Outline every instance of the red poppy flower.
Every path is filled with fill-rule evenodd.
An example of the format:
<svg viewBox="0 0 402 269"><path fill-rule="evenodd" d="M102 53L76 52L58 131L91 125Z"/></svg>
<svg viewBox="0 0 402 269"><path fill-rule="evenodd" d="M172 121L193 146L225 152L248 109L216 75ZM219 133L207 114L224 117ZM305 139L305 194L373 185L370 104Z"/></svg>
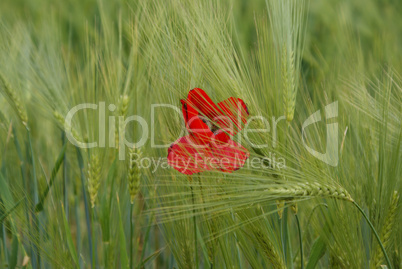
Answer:
<svg viewBox="0 0 402 269"><path fill-rule="evenodd" d="M226 172L232 172L242 167L249 156L249 151L229 137L234 135L241 130L242 126L247 123L248 111L246 104L241 99L232 97L217 104L216 105L202 89L196 88L190 91L186 100L181 100L184 120L189 134L180 138L171 145L168 151L168 164L183 174L191 174L209 170L214 170Z"/></svg>

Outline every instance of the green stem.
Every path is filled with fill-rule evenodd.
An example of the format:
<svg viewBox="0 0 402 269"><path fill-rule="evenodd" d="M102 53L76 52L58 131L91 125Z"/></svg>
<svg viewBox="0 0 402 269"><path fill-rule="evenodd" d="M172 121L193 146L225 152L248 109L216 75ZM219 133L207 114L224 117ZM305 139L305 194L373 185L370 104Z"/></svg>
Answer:
<svg viewBox="0 0 402 269"><path fill-rule="evenodd" d="M94 268L93 263L94 258L94 254L92 242L92 231L91 222L88 203L88 199L86 194L85 183L84 164L80 149L77 146L76 150L78 162L80 170L80 174L82 191L84 200L85 215L86 219L86 223L88 234L88 242L91 262L91 268Z"/></svg>
<svg viewBox="0 0 402 269"><path fill-rule="evenodd" d="M95 230L93 225L95 222L96 217L95 214L95 208L92 208L92 212L90 212L90 214L92 226L91 232L93 240L92 241L92 248L93 252L92 259L92 268L99 268L97 267L96 254L96 245L97 245L96 241Z"/></svg>
<svg viewBox="0 0 402 269"><path fill-rule="evenodd" d="M3 248L5 263L8 264L7 244L6 239L6 229L4 225L3 224L3 217L4 215L4 220L7 215L6 210L3 206L4 204L0 196L0 233L2 233L1 237L3 242ZM0 253L0 259L1 257L1 251Z"/></svg>
<svg viewBox="0 0 402 269"><path fill-rule="evenodd" d="M197 230L195 210L194 204L195 204L194 194L192 186L190 186L192 196L193 210L193 215L194 229L195 247L195 258L196 268L198 268L198 258L197 241Z"/></svg>
<svg viewBox="0 0 402 269"><path fill-rule="evenodd" d="M27 126L27 131L28 139L30 154L30 158L32 169L32 176L33 184L32 197L35 205L39 202L38 193L38 186L36 170L35 159L33 150L32 141L30 130ZM36 255L32 258L32 266L34 269L39 268L41 268L41 259L39 251L40 249L40 240L39 240L38 244L34 244L33 248ZM31 216L35 233L35 236L37 236L40 238L39 219L38 216L34 214L34 211L32 211Z"/></svg>
<svg viewBox="0 0 402 269"><path fill-rule="evenodd" d="M67 158L66 153L64 153L63 160L63 195L64 201L65 213L67 221L68 221L69 217L69 210L68 191L68 171ZM66 144L67 138L66 139L66 135L63 131L62 136L62 141L63 145Z"/></svg>
<svg viewBox="0 0 402 269"><path fill-rule="evenodd" d="M200 187L201 199L203 206L203 214L204 218L208 219L207 217L207 213L205 209L205 202L202 185L202 182L199 176L198 177L198 182ZM210 220L207 220L207 225L210 233L213 234L213 231L211 227L212 225ZM209 259L208 258L210 265L210 269L213 269L213 258ZM232 211L232 216L234 219L233 213ZM211 251L212 254L215 251ZM238 247L237 250L239 251ZM213 244L213 242L210 243ZM240 257L240 255L237 256ZM235 236L236 238L236 235ZM239 263L240 265L240 262Z"/></svg>
<svg viewBox="0 0 402 269"><path fill-rule="evenodd" d="M300 250L301 260L301 267L299 268L304 269L304 264L303 251L302 238L302 234L300 224L300 222L297 214L295 214L296 221L298 229L299 237Z"/></svg>
<svg viewBox="0 0 402 269"><path fill-rule="evenodd" d="M154 221L154 213L152 213L149 220L148 227L145 234L144 243L142 249L140 265L144 263L144 257L146 249L147 244L149 240L149 236L151 228L152 228L152 224Z"/></svg>
<svg viewBox="0 0 402 269"><path fill-rule="evenodd" d="M133 221L133 216L132 218L133 210L133 205L131 202L130 207L130 238L129 236L130 244L129 242L130 248L130 259L129 257L130 264L130 268L133 268L133 237L132 239L133 233L133 226L134 228Z"/></svg>
<svg viewBox="0 0 402 269"><path fill-rule="evenodd" d="M366 220L374 234L381 248L387 263L389 269L392 269L392 265L387 254L385 249L378 234L375 229L373 225L361 207L354 201L353 202L353 203L362 214Z"/></svg>
<svg viewBox="0 0 402 269"><path fill-rule="evenodd" d="M287 263L289 262L287 261L292 261L292 255L290 247L289 226L288 212L288 208L286 206L284 209L282 218L280 220L280 229L282 246L285 262L288 266L289 268L293 268L293 263L291 262Z"/></svg>

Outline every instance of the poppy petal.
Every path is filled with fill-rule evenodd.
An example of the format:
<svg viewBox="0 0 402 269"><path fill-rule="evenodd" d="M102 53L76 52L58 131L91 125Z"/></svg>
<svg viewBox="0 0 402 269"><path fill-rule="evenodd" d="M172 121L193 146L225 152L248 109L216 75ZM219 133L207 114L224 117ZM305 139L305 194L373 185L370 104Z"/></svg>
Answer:
<svg viewBox="0 0 402 269"><path fill-rule="evenodd" d="M200 118L199 114L192 105L185 101L181 99L183 116L185 121L186 127L192 137L192 142L193 142L199 145L204 145L209 143L210 139L213 134L207 124Z"/></svg>
<svg viewBox="0 0 402 269"><path fill-rule="evenodd" d="M190 91L187 99L187 103L190 104L214 123L221 129L233 136L242 129L242 125L247 124L247 118L249 114L247 106L243 100L239 98L231 97L221 102L216 105L211 99L206 92L199 88L195 88Z"/></svg>
<svg viewBox="0 0 402 269"><path fill-rule="evenodd" d="M222 113L218 107L212 100L208 95L206 92L199 88L195 88L191 90L190 91L187 98L187 102L191 103L194 107L198 109L203 115L210 119L213 119L217 117L222 114Z"/></svg>
<svg viewBox="0 0 402 269"><path fill-rule="evenodd" d="M171 145L168 151L168 164L179 172L189 175L200 172L210 170L219 170L230 173L244 166L245 162L250 154L245 148L231 139L230 136L235 134L241 130L243 124L247 123L247 118L249 114L247 107L242 99L231 97L224 101L216 105L202 89L196 88L190 91L187 100L181 100L183 116L189 135L179 139ZM203 121L203 114L207 118Z"/></svg>
<svg viewBox="0 0 402 269"><path fill-rule="evenodd" d="M230 136L228 134L221 130L219 130L215 132L212 140L218 144L221 145L221 144L225 144L230 140Z"/></svg>
<svg viewBox="0 0 402 269"><path fill-rule="evenodd" d="M220 170L224 172L228 172L230 173L243 167L250 154L248 150L239 144L234 141L230 139L226 144L222 145L211 143L211 148L215 158L219 160Z"/></svg>
<svg viewBox="0 0 402 269"><path fill-rule="evenodd" d="M168 156L167 160L169 165L181 173L189 175L212 169L213 167L209 164L210 160L214 157L209 147L198 148L194 147L194 144L190 135L182 137L172 144L168 150Z"/></svg>
<svg viewBox="0 0 402 269"><path fill-rule="evenodd" d="M229 130L226 130L232 135L234 135L242 129L243 125L247 123L247 118L249 114L247 106L243 100L239 98L231 97L217 104L223 112L225 116L229 118L232 124L220 127L224 128Z"/></svg>

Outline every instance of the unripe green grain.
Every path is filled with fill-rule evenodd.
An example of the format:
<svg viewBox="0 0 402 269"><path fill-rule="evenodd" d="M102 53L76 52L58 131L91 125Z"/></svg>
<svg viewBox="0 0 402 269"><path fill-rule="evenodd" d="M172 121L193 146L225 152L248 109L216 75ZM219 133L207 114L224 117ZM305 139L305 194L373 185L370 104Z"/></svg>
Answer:
<svg viewBox="0 0 402 269"><path fill-rule="evenodd" d="M118 104L118 108L117 112L119 117L123 117L123 120L127 114L129 102L129 97L126 95L122 95L119 97ZM118 128L116 129L115 130L115 142L116 148L119 148L119 141L124 138L123 130L124 121L123 123L120 119L117 124L118 124Z"/></svg>
<svg viewBox="0 0 402 269"><path fill-rule="evenodd" d="M75 140L80 141L81 141L80 137L76 129L75 129L71 126L66 125L65 120L65 118L57 111L53 111L53 115L59 124L65 128L64 132L65 131L70 130L71 134L74 138Z"/></svg>
<svg viewBox="0 0 402 269"><path fill-rule="evenodd" d="M291 50L288 54L287 49L285 44L282 49L281 69L282 77L283 103L284 102L285 115L288 122L292 121L294 116L295 105L297 90L295 83L295 73L294 52Z"/></svg>
<svg viewBox="0 0 402 269"><path fill-rule="evenodd" d="M97 154L93 154L88 165L88 189L90 197L92 209L93 208L95 207L96 197L97 197L100 184L100 181L101 169L99 157Z"/></svg>
<svg viewBox="0 0 402 269"><path fill-rule="evenodd" d="M381 233L380 237L384 247L386 250L391 244L392 240L391 236L395 223L396 216L399 199L399 195L397 191L396 190L393 194L391 203L387 214L385 220ZM380 268L383 263L384 265L384 255L380 247L381 246L377 246L374 256L373 261L371 268Z"/></svg>
<svg viewBox="0 0 402 269"><path fill-rule="evenodd" d="M28 121L28 119L26 111L18 95L5 78L1 72L0 73L0 79L2 88L8 97L11 102L11 104L14 108L16 111L18 116L24 125L26 125Z"/></svg>
<svg viewBox="0 0 402 269"><path fill-rule="evenodd" d="M141 172L136 162L140 157L141 159L141 152L139 149L133 148L135 149L130 149L130 157L129 161L128 178L129 188L131 203L133 204L139 189L140 183Z"/></svg>
<svg viewBox="0 0 402 269"><path fill-rule="evenodd" d="M279 254L276 250L274 246L267 236L266 236L257 228L253 228L253 232L260 248L261 248L263 252L271 263L273 268L277 269L281 269L286 268L286 266L283 260Z"/></svg>
<svg viewBox="0 0 402 269"><path fill-rule="evenodd" d="M353 200L348 192L344 189L340 187L327 185L319 183L311 183L305 182L307 183L297 183L290 185L292 186L281 184L276 185L266 190L267 195L280 197L285 200L287 196L289 200L290 199L304 197L325 197L338 199L347 200L352 202Z"/></svg>

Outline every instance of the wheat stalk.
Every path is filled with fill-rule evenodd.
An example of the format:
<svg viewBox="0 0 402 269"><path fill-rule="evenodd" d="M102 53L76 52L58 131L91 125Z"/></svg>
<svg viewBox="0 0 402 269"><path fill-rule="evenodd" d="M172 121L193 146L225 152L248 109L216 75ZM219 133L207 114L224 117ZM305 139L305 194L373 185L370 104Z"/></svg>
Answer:
<svg viewBox="0 0 402 269"><path fill-rule="evenodd" d="M276 48L277 66L278 70L281 74L280 83L277 84L278 87L282 87L282 91L285 114L287 121L289 122L293 120L295 107L296 97L299 86L298 74L300 73L301 65L301 59L304 45L305 15L305 1L301 0L288 0L284 1L270 0L266 0L269 12L273 36Z"/></svg>

